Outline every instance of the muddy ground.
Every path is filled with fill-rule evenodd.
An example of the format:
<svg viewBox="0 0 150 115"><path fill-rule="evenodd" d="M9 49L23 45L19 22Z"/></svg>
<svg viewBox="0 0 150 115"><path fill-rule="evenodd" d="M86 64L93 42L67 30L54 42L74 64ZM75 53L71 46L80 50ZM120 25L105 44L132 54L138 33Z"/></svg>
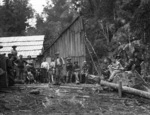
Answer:
<svg viewBox="0 0 150 115"><path fill-rule="evenodd" d="M17 85L12 87L8 89L0 89L0 115L150 115L150 100L138 97L133 96L128 94L124 94L122 98L119 98L117 92L113 92L109 90L102 90L98 86L92 85L78 85L68 84L64 86L49 86L46 84L33 84L31 85Z"/></svg>

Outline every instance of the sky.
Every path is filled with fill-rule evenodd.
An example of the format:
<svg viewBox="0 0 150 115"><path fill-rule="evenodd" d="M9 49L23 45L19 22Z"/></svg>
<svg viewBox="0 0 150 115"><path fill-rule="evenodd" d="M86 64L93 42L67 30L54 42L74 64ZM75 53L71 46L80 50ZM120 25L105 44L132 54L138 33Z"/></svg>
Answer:
<svg viewBox="0 0 150 115"><path fill-rule="evenodd" d="M36 10L35 11L38 13L41 13L43 10L43 5L46 5L46 1L48 0L29 0L29 4L30 2L32 4L32 8Z"/></svg>
<svg viewBox="0 0 150 115"><path fill-rule="evenodd" d="M48 0L29 0L29 2L32 6L32 7L37 13L41 14L42 12L44 7L42 6L45 6L47 1ZM33 27L35 27L36 21L36 20L37 19L33 18L28 20L30 25ZM51 0L49 0L49 1L50 1Z"/></svg>

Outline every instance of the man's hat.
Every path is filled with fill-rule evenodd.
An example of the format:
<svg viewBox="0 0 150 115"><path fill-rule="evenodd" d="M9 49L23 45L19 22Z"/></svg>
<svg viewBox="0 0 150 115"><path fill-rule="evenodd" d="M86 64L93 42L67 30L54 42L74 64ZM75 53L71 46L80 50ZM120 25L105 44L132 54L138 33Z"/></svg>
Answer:
<svg viewBox="0 0 150 115"><path fill-rule="evenodd" d="M56 52L55 55L59 55L59 52Z"/></svg>
<svg viewBox="0 0 150 115"><path fill-rule="evenodd" d="M12 46L12 48L16 48L18 46L13 45L15 46Z"/></svg>

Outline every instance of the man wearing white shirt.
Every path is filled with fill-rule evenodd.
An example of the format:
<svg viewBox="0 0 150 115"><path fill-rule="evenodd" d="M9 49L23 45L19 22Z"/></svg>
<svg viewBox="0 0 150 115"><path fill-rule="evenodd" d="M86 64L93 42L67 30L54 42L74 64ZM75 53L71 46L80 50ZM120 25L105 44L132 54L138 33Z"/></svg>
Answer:
<svg viewBox="0 0 150 115"><path fill-rule="evenodd" d="M48 81L48 75L49 67L49 63L45 61L47 60L45 59L44 59L41 65L42 75L43 76L42 80L44 83Z"/></svg>

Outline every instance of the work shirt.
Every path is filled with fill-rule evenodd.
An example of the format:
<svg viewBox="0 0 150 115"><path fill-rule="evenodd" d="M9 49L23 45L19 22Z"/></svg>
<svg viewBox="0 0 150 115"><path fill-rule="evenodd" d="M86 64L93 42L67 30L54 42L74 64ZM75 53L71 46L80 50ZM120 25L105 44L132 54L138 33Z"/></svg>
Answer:
<svg viewBox="0 0 150 115"><path fill-rule="evenodd" d="M33 66L33 61L34 60L31 59L27 60L27 66Z"/></svg>
<svg viewBox="0 0 150 115"><path fill-rule="evenodd" d="M53 69L51 68L55 68L55 62L53 60L50 64L50 68Z"/></svg>
<svg viewBox="0 0 150 115"><path fill-rule="evenodd" d="M49 63L47 62L43 62L42 61L41 68L45 68L45 69L49 70Z"/></svg>
<svg viewBox="0 0 150 115"><path fill-rule="evenodd" d="M84 64L82 67L82 71L83 73L88 72L89 68L89 65L88 64Z"/></svg>
<svg viewBox="0 0 150 115"><path fill-rule="evenodd" d="M79 65L74 65L73 69L75 73L76 72L81 70L80 69Z"/></svg>
<svg viewBox="0 0 150 115"><path fill-rule="evenodd" d="M55 67L57 68L58 67L62 67L63 63L64 65L64 60L61 58L57 58L55 61Z"/></svg>
<svg viewBox="0 0 150 115"><path fill-rule="evenodd" d="M23 59L19 59L14 62L17 63L17 67L21 69L23 69L25 64L26 64L26 61Z"/></svg>
<svg viewBox="0 0 150 115"><path fill-rule="evenodd" d="M13 56L17 56L17 52L18 54L17 50L12 49L11 52L12 55L13 53Z"/></svg>
<svg viewBox="0 0 150 115"><path fill-rule="evenodd" d="M66 65L66 70L69 71L73 71L73 64L70 62L69 61Z"/></svg>

